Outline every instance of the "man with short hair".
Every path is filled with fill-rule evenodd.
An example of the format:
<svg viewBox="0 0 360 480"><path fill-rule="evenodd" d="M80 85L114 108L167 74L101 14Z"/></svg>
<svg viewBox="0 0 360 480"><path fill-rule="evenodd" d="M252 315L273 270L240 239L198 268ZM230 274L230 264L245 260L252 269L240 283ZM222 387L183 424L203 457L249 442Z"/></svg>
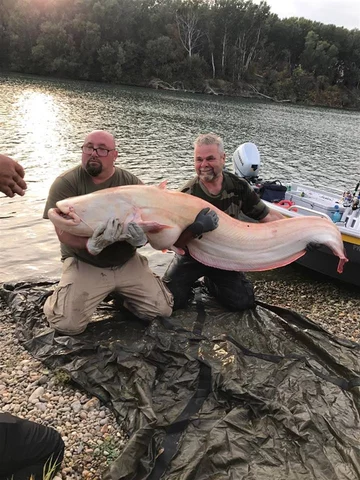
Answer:
<svg viewBox="0 0 360 480"><path fill-rule="evenodd" d="M97 229L91 238L79 237L55 228L60 241L63 265L61 279L54 292L45 302L44 311L50 326L61 333L73 335L83 332L90 321L93 313L100 302L113 292L118 292L124 300L124 306L140 318L152 319L158 316L171 316L173 301L171 294L164 285L159 277L153 274L148 265L147 259L136 252L136 247L146 243L146 237L140 228L133 224L126 235L117 219L111 219ZM115 161L118 155L113 135L107 131L97 130L87 135L83 143L81 164L58 176L51 187L44 211L43 217L48 219L48 210L56 207L56 202L69 197L87 194L107 188L125 185L142 185L141 180L126 170L115 166Z"/></svg>
<svg viewBox="0 0 360 480"><path fill-rule="evenodd" d="M282 215L275 211L271 211L244 179L240 178L224 169L226 156L222 139L213 133L198 136L194 143L194 162L196 177L190 180L182 187L181 191L201 198L205 200L236 219L241 213L261 223L284 219ZM199 278L204 276L206 285L213 296L222 304L232 310L242 310L255 307L255 301L253 287L251 283L242 272L222 270L204 265L198 262L189 255L176 255L164 275L163 280L174 296L174 310L186 307L192 287Z"/></svg>

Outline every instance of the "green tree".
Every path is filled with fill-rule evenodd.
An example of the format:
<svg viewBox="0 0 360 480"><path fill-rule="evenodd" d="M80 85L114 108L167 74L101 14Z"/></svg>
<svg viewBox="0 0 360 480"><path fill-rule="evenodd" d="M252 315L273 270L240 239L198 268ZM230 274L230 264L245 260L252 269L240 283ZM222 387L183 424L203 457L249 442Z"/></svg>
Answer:
<svg viewBox="0 0 360 480"><path fill-rule="evenodd" d="M57 24L47 21L42 24L40 28L41 32L38 37L36 44L32 49L32 58L35 63L37 70L52 74L63 75L67 76L75 73L77 65L76 62L76 54L75 43L71 35L68 34L63 24Z"/></svg>
<svg viewBox="0 0 360 480"><path fill-rule="evenodd" d="M98 59L101 66L103 80L116 83L119 82L122 76L122 66L125 61L125 53L123 47L119 44L120 43L116 41L111 44L107 43L103 44L98 50Z"/></svg>
<svg viewBox="0 0 360 480"><path fill-rule="evenodd" d="M359 104L360 68L360 32L299 18L278 19L265 2L255 3L250 0L11 0L0 0L0 65L13 71L55 75L100 81L146 85L150 77L155 76L166 82L183 86L188 89L211 91L218 88L231 93L246 89L283 99L306 102L352 106Z"/></svg>
<svg viewBox="0 0 360 480"><path fill-rule="evenodd" d="M74 54L76 55L74 59L78 64L77 75L78 78L85 79L97 78L98 74L97 53L101 45L101 30L99 25L88 20L86 18L83 14L78 14L75 18L70 21L68 25L68 31L71 31L71 37L74 43L75 50Z"/></svg>
<svg viewBox="0 0 360 480"><path fill-rule="evenodd" d="M31 49L36 42L40 29L41 19L40 13L35 2L33 5L30 0L19 0L12 5L11 13L8 18L7 35L9 48L10 66L14 71L25 72L33 72Z"/></svg>
<svg viewBox="0 0 360 480"><path fill-rule="evenodd" d="M166 36L161 36L154 40L150 40L146 43L144 68L145 67L147 76L155 76L167 81L172 81L172 72L173 68L171 64L174 62L176 56L175 49L172 39Z"/></svg>
<svg viewBox="0 0 360 480"><path fill-rule="evenodd" d="M301 63L306 70L313 73L316 77L320 75L326 75L332 80L334 69L338 59L338 50L336 46L324 40L320 40L319 35L312 31L310 31L306 36L304 53L301 56Z"/></svg>

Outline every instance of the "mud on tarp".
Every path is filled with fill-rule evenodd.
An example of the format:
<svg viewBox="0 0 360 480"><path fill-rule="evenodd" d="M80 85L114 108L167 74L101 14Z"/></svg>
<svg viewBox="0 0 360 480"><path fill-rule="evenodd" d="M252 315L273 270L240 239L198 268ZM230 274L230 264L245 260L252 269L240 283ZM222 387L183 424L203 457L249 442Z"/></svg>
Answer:
<svg viewBox="0 0 360 480"><path fill-rule="evenodd" d="M283 480L305 480L360 479L359 377L360 361L360 344L335 338L308 319L288 310L261 303L254 310L238 313L224 311L198 288L192 305L186 310L175 312L170 319L159 318L148 325L103 303L97 311L95 323L90 324L85 333L74 337L55 334L47 327L42 312L42 305L53 287L49 281L31 283L3 284L0 293L18 326L20 338L25 348L51 368L60 367L68 372L76 383L114 410L118 420L128 432L130 437L128 444L103 477L107 480L128 479L206 480L210 479Z"/></svg>

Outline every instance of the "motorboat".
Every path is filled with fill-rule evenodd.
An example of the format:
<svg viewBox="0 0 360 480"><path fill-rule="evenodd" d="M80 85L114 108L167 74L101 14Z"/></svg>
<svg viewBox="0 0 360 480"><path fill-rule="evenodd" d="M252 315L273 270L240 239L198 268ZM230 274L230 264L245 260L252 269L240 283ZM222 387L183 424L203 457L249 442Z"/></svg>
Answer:
<svg viewBox="0 0 360 480"><path fill-rule="evenodd" d="M234 172L239 176L247 179L269 207L281 213L286 217L295 217L307 215L313 215L325 217L334 222L341 233L344 245L349 262L345 266L342 274L337 273L337 266L338 260L327 247L323 246L309 251L303 256L297 260L297 263L308 268L320 273L360 287L360 213L359 202L360 198L359 183L352 189L345 191L328 187L318 187L297 183L288 183L282 186L280 182L263 182L258 176L260 165L260 155L255 144L248 142L239 146L233 156L233 164Z"/></svg>

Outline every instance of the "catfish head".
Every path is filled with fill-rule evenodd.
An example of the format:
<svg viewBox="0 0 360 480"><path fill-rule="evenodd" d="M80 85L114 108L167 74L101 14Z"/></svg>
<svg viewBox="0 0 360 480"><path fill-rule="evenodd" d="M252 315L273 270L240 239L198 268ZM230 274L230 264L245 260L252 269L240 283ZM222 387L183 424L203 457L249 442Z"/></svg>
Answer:
<svg viewBox="0 0 360 480"><path fill-rule="evenodd" d="M56 208L49 209L48 216L54 226L63 231L79 236L90 237L99 224L107 221L109 217L113 217L118 218L122 223L126 219L135 216L136 209L131 200L127 195L119 195L120 186L80 196L67 198L56 203Z"/></svg>

